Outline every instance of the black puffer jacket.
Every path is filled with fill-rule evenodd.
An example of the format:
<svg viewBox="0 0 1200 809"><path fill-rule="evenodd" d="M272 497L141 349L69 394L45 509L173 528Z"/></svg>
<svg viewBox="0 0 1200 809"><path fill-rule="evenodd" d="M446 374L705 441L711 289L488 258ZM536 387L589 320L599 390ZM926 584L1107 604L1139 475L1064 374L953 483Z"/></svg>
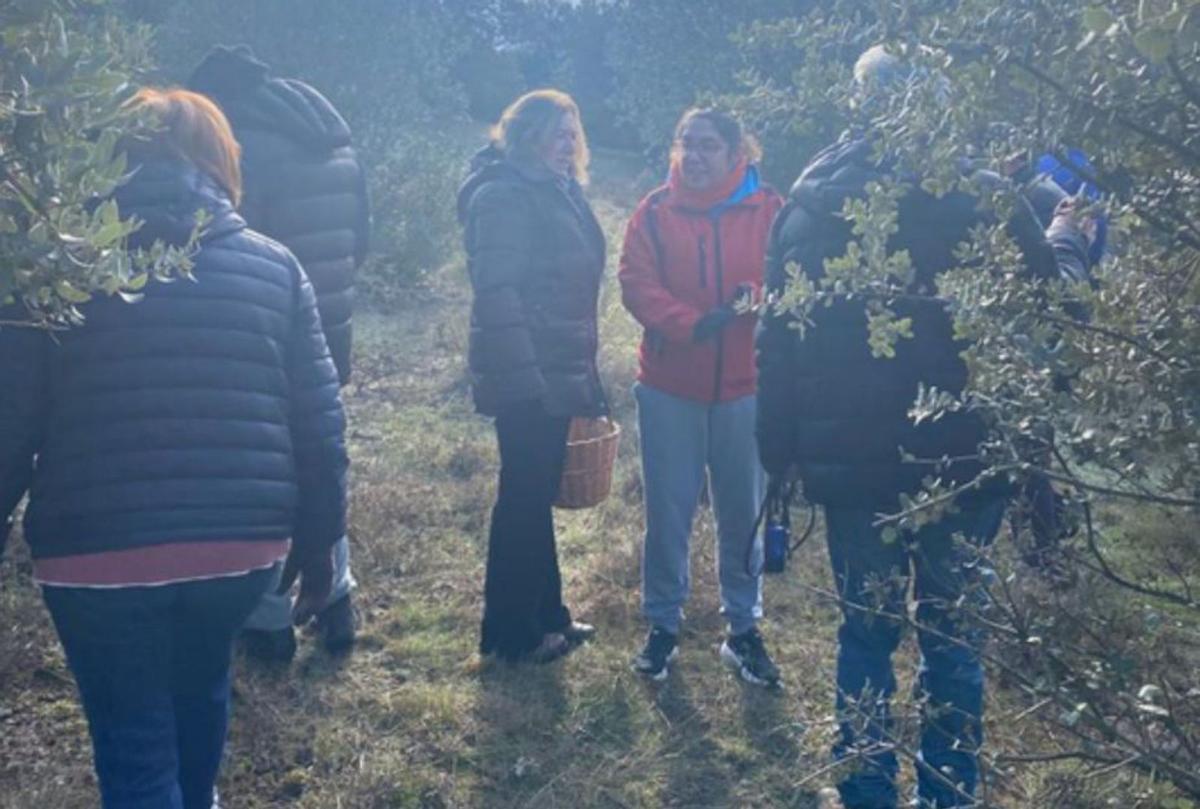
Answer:
<svg viewBox="0 0 1200 809"><path fill-rule="evenodd" d="M240 211L250 227L283 243L296 255L316 290L324 331L342 383L349 380L351 369L351 326L354 272L366 255L369 226L365 173L353 149L349 127L330 102L308 84L295 80L268 77L268 67L256 60L245 45L236 48L214 47L190 78L189 87L214 99L229 119L242 150L244 197Z"/></svg>
<svg viewBox="0 0 1200 809"><path fill-rule="evenodd" d="M458 202L473 289L469 359L474 400L478 411L492 416L507 405L541 399L550 415L595 416L607 409L596 366L598 292L604 269L606 247L603 233L577 182L560 183L547 171L517 165L490 147L476 156L472 172L460 191Z"/></svg>
<svg viewBox="0 0 1200 809"><path fill-rule="evenodd" d="M25 533L35 557L44 558L185 541L292 539L296 545L313 551L329 547L344 534L347 459L336 373L321 331L312 288L294 257L279 244L247 229L224 195L208 178L182 163L147 164L116 195L122 214L145 220L134 246L159 239L178 244L189 237L199 208L213 216L194 261L193 280L148 284L140 304L103 297L85 305L86 324L52 336L20 327L0 330L0 517L6 517L28 487Z"/></svg>
<svg viewBox="0 0 1200 809"><path fill-rule="evenodd" d="M902 461L901 450L924 459L975 455L987 432L983 422L973 413L957 412L915 426L907 414L922 383L957 395L967 383L967 369L960 353L966 345L954 338L952 318L941 303L929 300L898 301L893 307L899 317L912 317L912 338L897 340L893 359L872 357L863 303L841 300L828 307L818 307L802 339L783 317L765 316L757 340L759 370L758 439L763 466L777 476L793 466L801 478L806 496L811 502L895 511L898 493L917 491L931 467ZM846 198L863 196L866 183L882 178L865 140L846 140L821 152L803 172L773 227L767 258L767 285L773 293L785 285L787 264L794 261L813 279L822 275L825 259L843 255L852 232L840 214ZM909 251L917 273L913 291L934 292L936 274L956 265L954 250L967 238L969 229L984 220L976 199L959 191L938 198L917 189L900 202L898 229L888 249ZM1027 205L1022 204L1008 227L1022 251L1029 272L1040 278L1085 277L1086 247L1076 230L1045 233ZM968 481L982 469L976 461L960 461L942 473L943 482Z"/></svg>

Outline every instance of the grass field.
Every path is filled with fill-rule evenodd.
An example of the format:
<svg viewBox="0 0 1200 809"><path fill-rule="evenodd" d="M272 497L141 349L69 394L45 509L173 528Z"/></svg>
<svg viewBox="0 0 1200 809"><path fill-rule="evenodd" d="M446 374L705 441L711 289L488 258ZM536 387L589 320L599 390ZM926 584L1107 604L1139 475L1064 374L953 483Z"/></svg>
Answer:
<svg viewBox="0 0 1200 809"><path fill-rule="evenodd" d="M620 308L611 274L604 297L602 367L624 435L611 498L594 511L559 514L559 546L568 604L599 628L599 638L558 664L540 668L482 664L476 653L486 531L497 463L491 424L471 412L463 372L468 300L460 267L452 264L393 311L362 313L357 322L357 379L346 389L353 462L351 532L362 629L357 650L344 661L330 659L308 638L290 669L267 670L237 662L233 726L220 790L226 807L357 808L420 807L812 807L831 776L822 773L831 739L836 606L815 592L827 586L827 564L819 530L783 575L767 580L765 634L786 677L786 688L776 694L745 687L720 665L717 652L722 630L715 585L712 519L702 512L694 536L692 595L678 665L664 685L650 685L628 669L645 631L638 614L641 511L635 424L630 395L637 330ZM0 809L71 809L96 805L86 730L59 647L29 576L25 549L18 543L0 569ZM613 240L646 177L595 189L597 208ZM1002 696L989 721L993 735L1008 733ZM910 638L899 664L907 681L914 665Z"/></svg>

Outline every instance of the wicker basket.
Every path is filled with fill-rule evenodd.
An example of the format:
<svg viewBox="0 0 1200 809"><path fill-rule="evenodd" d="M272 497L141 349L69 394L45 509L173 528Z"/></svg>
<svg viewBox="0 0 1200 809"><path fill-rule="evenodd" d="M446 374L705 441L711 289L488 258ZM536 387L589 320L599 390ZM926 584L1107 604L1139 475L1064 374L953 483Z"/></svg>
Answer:
<svg viewBox="0 0 1200 809"><path fill-rule="evenodd" d="M620 433L620 426L607 417L598 419L586 418L573 418L569 430L566 454L558 496L554 506L566 509L582 509L596 506L608 496L611 488L612 474Z"/></svg>

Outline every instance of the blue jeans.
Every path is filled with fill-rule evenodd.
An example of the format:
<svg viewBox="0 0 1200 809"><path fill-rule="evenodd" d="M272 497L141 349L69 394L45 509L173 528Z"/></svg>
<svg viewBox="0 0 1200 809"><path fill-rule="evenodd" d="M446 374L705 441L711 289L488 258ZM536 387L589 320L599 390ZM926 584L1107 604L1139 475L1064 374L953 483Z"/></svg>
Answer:
<svg viewBox="0 0 1200 809"><path fill-rule="evenodd" d="M288 593L281 594L277 593L279 581L282 574L282 566L277 566L275 577L245 622L244 629L267 631L278 631L290 629L293 625L292 614L292 596ZM325 604L325 608L348 596L356 584L350 570L348 538L344 536L332 547L333 577L330 593Z"/></svg>
<svg viewBox="0 0 1200 809"><path fill-rule="evenodd" d="M227 730L230 695L231 647L235 634L277 571L265 569L243 575L152 587L128 587L107 589L45 586L42 590L79 690L90 731L103 808L107 809L210 809Z"/></svg>
<svg viewBox="0 0 1200 809"><path fill-rule="evenodd" d="M979 547L991 541L1000 527L1006 503L996 499L943 517L940 521L885 543L871 510L825 507L828 546L837 589L843 600L837 664L837 705L841 734L834 750L835 758L855 757L859 767L838 786L846 809L891 809L896 806L897 757L890 744L892 727L888 704L896 686L891 657L901 638L909 580L914 581L921 662L917 686L923 701L922 729L917 768L919 797L930 805L941 807L969 805L978 779L977 752L982 740L983 670L978 652L984 639L978 625L953 607L962 595L971 603L982 597L979 567L967 564L974 554L954 538L956 534Z"/></svg>
<svg viewBox="0 0 1200 809"><path fill-rule="evenodd" d="M754 395L712 405L677 397L640 383L634 389L637 402L642 459L646 525L643 559L643 614L650 624L678 634L689 589L689 541L695 512L708 468L718 537L718 571L722 612L733 635L752 629L762 615L762 575L749 572L761 570L761 549L754 534L754 524L763 493L763 478L754 433L756 402Z"/></svg>

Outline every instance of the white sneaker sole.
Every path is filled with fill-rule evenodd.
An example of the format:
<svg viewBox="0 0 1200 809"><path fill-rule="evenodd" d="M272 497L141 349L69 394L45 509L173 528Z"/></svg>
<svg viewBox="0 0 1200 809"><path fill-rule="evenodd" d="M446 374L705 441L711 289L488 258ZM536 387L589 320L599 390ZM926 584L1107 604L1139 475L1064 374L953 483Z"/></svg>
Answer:
<svg viewBox="0 0 1200 809"><path fill-rule="evenodd" d="M669 676L670 664L676 659L678 652L678 648L676 645L667 656L666 663L660 671L656 672L649 672L640 668L635 664L632 665L633 670L650 680L657 682L661 682Z"/></svg>
<svg viewBox="0 0 1200 809"><path fill-rule="evenodd" d="M720 649L721 660L732 670L738 673L742 680L753 685L765 688L777 688L782 686L780 680L770 681L759 677L744 666L740 658L729 646L727 642L723 642Z"/></svg>

